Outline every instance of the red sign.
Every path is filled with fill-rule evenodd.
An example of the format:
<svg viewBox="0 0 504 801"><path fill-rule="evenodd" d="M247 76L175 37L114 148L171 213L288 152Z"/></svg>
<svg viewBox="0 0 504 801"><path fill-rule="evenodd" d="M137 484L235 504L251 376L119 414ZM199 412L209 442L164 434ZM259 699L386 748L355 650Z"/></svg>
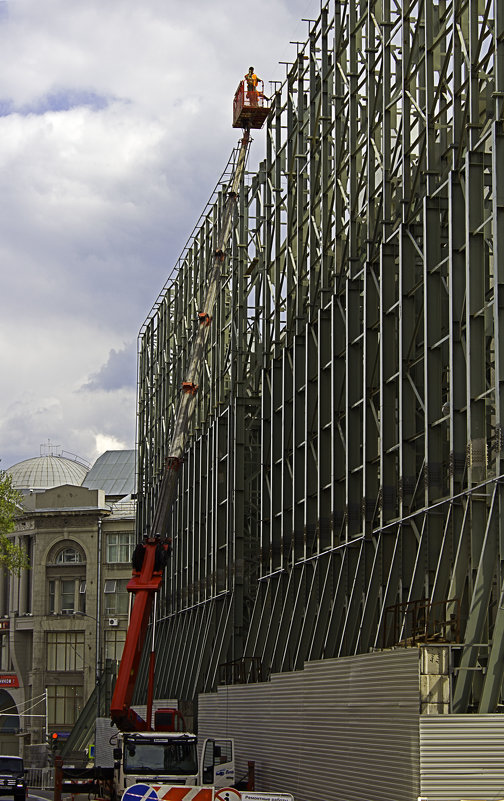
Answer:
<svg viewBox="0 0 504 801"><path fill-rule="evenodd" d="M17 675L0 674L0 687L12 687L17 688L19 687L19 683Z"/></svg>

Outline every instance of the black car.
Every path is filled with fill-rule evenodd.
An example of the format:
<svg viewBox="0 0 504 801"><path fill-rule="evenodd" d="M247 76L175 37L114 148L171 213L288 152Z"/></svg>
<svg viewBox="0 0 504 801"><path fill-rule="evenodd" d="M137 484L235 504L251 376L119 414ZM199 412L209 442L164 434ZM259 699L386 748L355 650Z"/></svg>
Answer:
<svg viewBox="0 0 504 801"><path fill-rule="evenodd" d="M27 789L23 761L20 757L0 755L0 797L7 796L12 796L17 801L25 801Z"/></svg>

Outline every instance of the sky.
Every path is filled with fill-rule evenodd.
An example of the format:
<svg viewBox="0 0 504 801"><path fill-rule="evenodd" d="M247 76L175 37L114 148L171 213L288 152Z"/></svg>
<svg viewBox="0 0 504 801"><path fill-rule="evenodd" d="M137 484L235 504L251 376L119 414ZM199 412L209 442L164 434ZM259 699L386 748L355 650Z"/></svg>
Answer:
<svg viewBox="0 0 504 801"><path fill-rule="evenodd" d="M240 135L231 125L232 100L237 84L251 64L270 90L269 81L285 79L287 62L295 59L296 45L288 43L307 39L308 25L302 18L318 18L321 0L256 0L252 6L227 0L43 0L0 0L0 254L1 276L0 307L0 469L53 448L92 462L107 449L134 448L136 421L136 358L138 333L175 264ZM251 156L257 163L265 154L265 132L255 132Z"/></svg>

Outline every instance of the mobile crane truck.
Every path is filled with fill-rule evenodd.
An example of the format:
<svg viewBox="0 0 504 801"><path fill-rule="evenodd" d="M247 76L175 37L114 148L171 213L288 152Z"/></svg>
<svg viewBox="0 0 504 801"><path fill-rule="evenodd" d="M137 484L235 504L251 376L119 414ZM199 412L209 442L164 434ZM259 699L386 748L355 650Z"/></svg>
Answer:
<svg viewBox="0 0 504 801"><path fill-rule="evenodd" d="M227 739L207 739L203 745L201 763L198 767L195 735L186 731L183 718L176 709L157 710L152 721L155 656L155 632L157 595L170 549L170 540L167 536L170 512L177 490L178 477L191 427L201 372L228 239L230 235L235 202L244 173L251 128L261 128L270 110L260 86L250 86L245 79L238 86L233 105L233 127L243 129L243 135L230 188L225 199L222 224L209 272L204 307L199 313L198 329L191 346L186 377L181 386L181 393L173 427L169 451L154 511L150 532L135 549L133 556L133 576L126 588L133 594L131 613L122 657L111 705L111 721L119 730L114 756L113 798L131 801L147 798L151 801L196 798L200 801L212 801L220 788L232 786L235 781L233 740ZM148 675L146 721L130 707L151 613L152 617L151 646ZM181 785L193 787L190 793L182 791Z"/></svg>

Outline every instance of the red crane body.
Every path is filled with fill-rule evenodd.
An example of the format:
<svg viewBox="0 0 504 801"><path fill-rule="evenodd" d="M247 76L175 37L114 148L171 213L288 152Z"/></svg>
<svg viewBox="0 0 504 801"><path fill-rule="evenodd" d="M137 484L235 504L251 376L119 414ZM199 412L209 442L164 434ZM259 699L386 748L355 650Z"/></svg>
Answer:
<svg viewBox="0 0 504 801"><path fill-rule="evenodd" d="M121 731L145 731L151 729L151 714L148 709L146 722L130 708L141 656L154 599L162 581L162 573L170 545L169 541L161 542L159 537L149 538L140 546L144 551L140 570L133 570L133 578L128 582L127 589L134 594L130 620L111 705L111 719ZM151 665L149 665L149 690L152 699L153 659L151 652ZM140 553L138 545L136 553Z"/></svg>

